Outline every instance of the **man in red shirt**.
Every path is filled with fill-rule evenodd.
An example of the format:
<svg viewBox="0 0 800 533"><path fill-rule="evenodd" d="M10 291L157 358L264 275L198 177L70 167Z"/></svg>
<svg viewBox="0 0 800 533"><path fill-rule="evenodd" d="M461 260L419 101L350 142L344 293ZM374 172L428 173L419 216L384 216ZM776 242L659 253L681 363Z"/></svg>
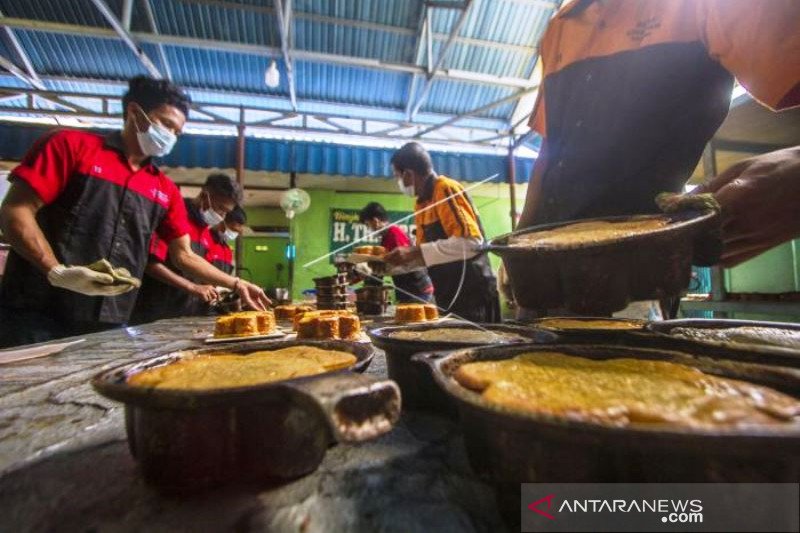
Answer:
<svg viewBox="0 0 800 533"><path fill-rule="evenodd" d="M193 252L190 245L185 208L177 187L153 162L153 158L168 154L185 125L190 100L180 89L168 82L139 76L130 80L128 92L123 97L124 128L105 137L92 132L63 130L50 133L38 141L11 174L11 186L0 210L0 227L12 247L0 290L0 346L11 346L92 332L126 324L137 296L132 285L116 285L112 276L86 267L102 258L119 268L125 267L134 278L141 278L147 263L149 241L154 231L169 244L169 258L184 271L205 282L238 291L247 305L262 309L269 301L260 288L219 271Z"/></svg>
<svg viewBox="0 0 800 533"><path fill-rule="evenodd" d="M227 273L232 273L234 269L233 254L230 244L234 242L238 236L243 233L247 220L246 214L244 210L241 206L237 205L234 209L227 214L223 223L220 224L211 232L214 240L214 245L206 257L209 262L221 270Z"/></svg>
<svg viewBox="0 0 800 533"><path fill-rule="evenodd" d="M381 231L381 244L388 252L399 247L408 247L412 245L408 236L396 225L390 225L385 208L379 202L371 202L361 210L359 217L360 222L368 226L371 231ZM396 289L395 294L397 303L429 302L433 300L434 288L426 269L422 268L405 274L397 275L392 277Z"/></svg>
<svg viewBox="0 0 800 533"><path fill-rule="evenodd" d="M210 305L219 297L215 287L203 283L178 268L168 257L168 244L155 233L150 243L150 256L131 320L134 325L167 318L208 315L211 310ZM217 261L222 246L217 243L216 228L235 209L242 198L241 188L234 179L224 173L210 174L196 198L183 198L188 218L188 228L192 251L228 275L231 271L221 268ZM224 243L225 248L230 253L230 248Z"/></svg>

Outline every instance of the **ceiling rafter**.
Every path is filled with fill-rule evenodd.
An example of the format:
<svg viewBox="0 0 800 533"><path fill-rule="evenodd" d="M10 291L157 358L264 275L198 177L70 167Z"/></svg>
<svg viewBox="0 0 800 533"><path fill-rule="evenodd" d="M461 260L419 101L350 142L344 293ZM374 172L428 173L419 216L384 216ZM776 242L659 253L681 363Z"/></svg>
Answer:
<svg viewBox="0 0 800 533"><path fill-rule="evenodd" d="M162 79L163 77L160 71L139 45L131 33L126 30L113 12L109 7L104 0L90 0L107 21L112 27L118 36L131 50L137 57L149 74L155 78Z"/></svg>
<svg viewBox="0 0 800 533"><path fill-rule="evenodd" d="M280 48L229 41L220 41L145 32L134 32L130 35L142 43L158 44L228 51L248 54L273 56L280 54ZM289 55L295 59L359 67L385 71L427 75L426 68L411 64L386 62L368 58L292 49ZM5 17L4 24L14 28L86 37L111 38L118 38L113 30L94 26L68 24L46 21ZM505 77L455 69L441 69L432 75L433 78L449 79L454 81L520 88L531 87L528 79Z"/></svg>
<svg viewBox="0 0 800 533"><path fill-rule="evenodd" d="M292 108L295 112L297 108L296 87L293 70L293 61L290 55L290 41L291 33L290 33L292 14L292 0L286 0L285 8L282 0L273 0L277 17L281 42L281 51L284 61Z"/></svg>
<svg viewBox="0 0 800 533"><path fill-rule="evenodd" d="M428 71L423 84L423 88L414 105L413 105L409 114L409 119L413 120L414 116L417 114L429 95L434 77L446 59L449 50L454 41L455 37L459 34L469 14L471 8L473 4L473 0L466 0L462 11L453 27L447 40L440 48L438 56L433 68Z"/></svg>

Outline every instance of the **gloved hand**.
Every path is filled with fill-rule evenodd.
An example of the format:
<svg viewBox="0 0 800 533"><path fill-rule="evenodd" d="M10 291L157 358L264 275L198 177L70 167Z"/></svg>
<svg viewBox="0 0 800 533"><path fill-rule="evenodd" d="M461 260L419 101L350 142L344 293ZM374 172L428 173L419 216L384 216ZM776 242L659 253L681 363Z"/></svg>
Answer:
<svg viewBox="0 0 800 533"><path fill-rule="evenodd" d="M372 275L372 270L367 263L358 263L353 266L353 271L358 275L363 278L368 277Z"/></svg>
<svg viewBox="0 0 800 533"><path fill-rule="evenodd" d="M113 276L109 273L99 272L84 266L67 266L60 263L49 271L47 277L51 285L89 296L117 296L132 290L135 285L127 283L116 284Z"/></svg>
<svg viewBox="0 0 800 533"><path fill-rule="evenodd" d="M127 269L123 267L115 268L107 259L101 259L87 266L91 270L102 273L106 273L112 276L114 284L127 284L137 288L141 286L141 281L137 278L133 277Z"/></svg>

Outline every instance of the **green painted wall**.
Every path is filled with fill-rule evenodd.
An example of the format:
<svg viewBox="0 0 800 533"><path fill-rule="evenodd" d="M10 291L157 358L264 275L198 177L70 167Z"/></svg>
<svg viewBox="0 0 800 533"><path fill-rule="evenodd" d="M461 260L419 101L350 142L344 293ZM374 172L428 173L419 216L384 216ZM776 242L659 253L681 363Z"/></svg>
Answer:
<svg viewBox="0 0 800 533"><path fill-rule="evenodd" d="M262 226L283 227L288 226L286 217L282 209L278 207L254 207L246 209L249 226Z"/></svg>
<svg viewBox="0 0 800 533"><path fill-rule="evenodd" d="M800 291L800 239L776 247L755 258L725 272L726 291L733 292L776 293ZM732 318L759 320L788 321L800 321L800 316L776 315L758 315L750 313L732 313Z"/></svg>
<svg viewBox="0 0 800 533"><path fill-rule="evenodd" d="M252 236L243 238L242 267L248 269L241 274L243 278L267 289L288 286L288 262L286 258L286 247L289 238L277 237Z"/></svg>

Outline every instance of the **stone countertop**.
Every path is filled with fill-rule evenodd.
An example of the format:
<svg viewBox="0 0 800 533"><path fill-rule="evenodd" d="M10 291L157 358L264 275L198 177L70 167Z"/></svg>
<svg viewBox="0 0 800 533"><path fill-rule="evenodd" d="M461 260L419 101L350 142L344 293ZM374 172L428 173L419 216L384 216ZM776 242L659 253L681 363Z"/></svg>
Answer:
<svg viewBox="0 0 800 533"><path fill-rule="evenodd" d="M211 332L213 319L190 317L84 336L86 341L55 355L0 366L0 531L252 531L305 532L364 531L398 532L497 531L505 528L496 510L494 491L472 475L457 426L453 421L431 415L405 413L393 431L377 439L357 445L337 445L329 450L317 472L284 484L268 486L230 486L190 497L165 496L143 483L127 447L122 406L95 393L88 383L92 376L102 370L172 351L202 346L201 338ZM385 378L387 366L380 352L366 373Z"/></svg>

